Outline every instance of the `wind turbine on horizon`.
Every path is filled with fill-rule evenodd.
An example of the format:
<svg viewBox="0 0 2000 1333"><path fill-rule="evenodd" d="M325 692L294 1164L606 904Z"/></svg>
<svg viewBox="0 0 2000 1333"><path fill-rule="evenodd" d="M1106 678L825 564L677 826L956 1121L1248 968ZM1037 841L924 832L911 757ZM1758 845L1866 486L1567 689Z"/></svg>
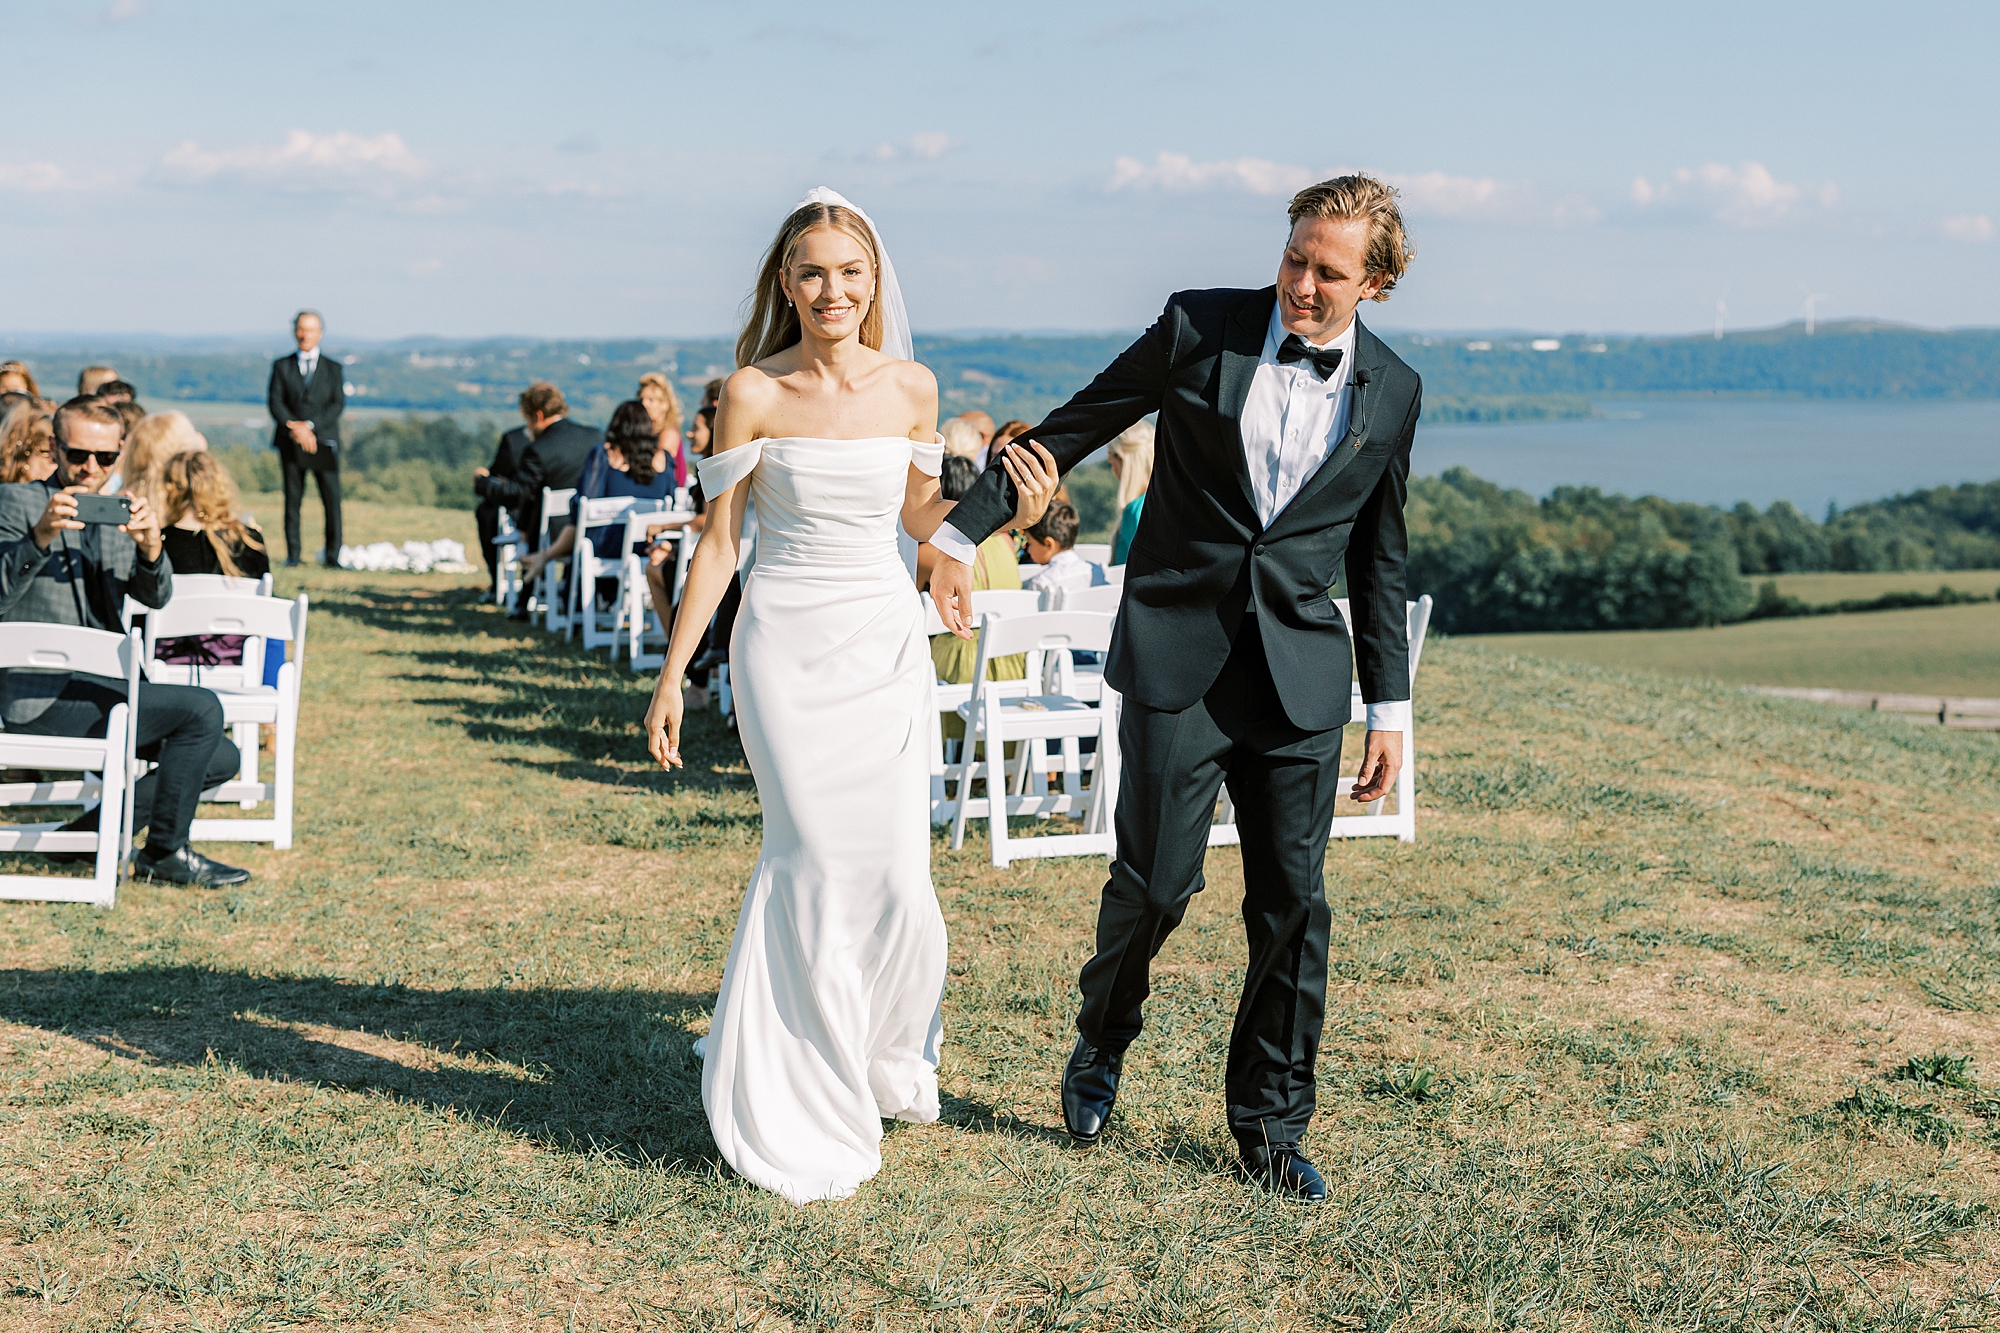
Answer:
<svg viewBox="0 0 2000 1333"><path fill-rule="evenodd" d="M1724 336L1724 324L1727 311L1726 302L1722 297L1718 297L1716 304L1716 314L1714 330L1714 339L1718 341L1722 340Z"/></svg>
<svg viewBox="0 0 2000 1333"><path fill-rule="evenodd" d="M1814 335L1816 320L1816 304L1819 300L1826 299L1826 294L1814 293L1802 283L1800 288L1804 294L1804 311L1806 336L1810 337Z"/></svg>

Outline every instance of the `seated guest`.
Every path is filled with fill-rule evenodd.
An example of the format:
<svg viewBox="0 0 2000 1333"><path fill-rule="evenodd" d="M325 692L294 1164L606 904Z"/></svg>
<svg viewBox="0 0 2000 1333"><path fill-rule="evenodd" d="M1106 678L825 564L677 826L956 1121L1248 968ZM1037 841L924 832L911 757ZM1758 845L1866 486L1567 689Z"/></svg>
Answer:
<svg viewBox="0 0 2000 1333"><path fill-rule="evenodd" d="M576 488L588 458L601 446L602 432L569 420L567 403L560 389L553 383L539 380L521 394L521 412L533 428L533 438L519 456L515 478L488 477L483 495L515 511L517 524L531 542L539 542L542 526L542 491ZM520 601L508 618L525 623L535 580L525 579Z"/></svg>
<svg viewBox="0 0 2000 1333"><path fill-rule="evenodd" d="M112 402L105 400L118 415L123 433L123 443L129 448L132 433L138 423L147 415L143 407L131 399ZM119 464L114 468L101 493L109 495L121 493L128 485L129 458L121 457Z"/></svg>
<svg viewBox="0 0 2000 1333"><path fill-rule="evenodd" d="M13 484L45 481L56 472L51 417L31 401L14 407L0 422L0 483Z"/></svg>
<svg viewBox="0 0 2000 1333"><path fill-rule="evenodd" d="M156 516L142 495L132 496L130 521L117 527L78 522L76 493L99 493L121 453L121 423L113 406L88 397L64 404L54 416L59 471L50 481L0 487L0 621L66 624L119 633L124 598L159 609L172 595L172 572ZM239 752L225 737L222 706L212 690L141 681L137 727L137 755L159 765L136 783L133 824L148 831L147 846L133 859L135 874L167 883L209 887L243 883L250 873L207 858L187 845L201 791L230 779L239 771ZM16 669L0 673L0 720L11 734L103 737L112 708L126 701L126 683L56 670ZM65 826L71 829L94 829L96 810ZM51 859L83 862L90 854L68 852Z"/></svg>
<svg viewBox="0 0 2000 1333"><path fill-rule="evenodd" d="M980 435L976 427L962 418L954 418L945 422L940 430L945 456L963 457L978 467L977 458L983 447Z"/></svg>
<svg viewBox="0 0 2000 1333"><path fill-rule="evenodd" d="M995 440L995 425L992 417L982 410L974 409L960 414L954 420L963 421L976 430L979 436L979 454L987 454ZM979 465L983 470L984 462L980 460Z"/></svg>
<svg viewBox="0 0 2000 1333"><path fill-rule="evenodd" d="M618 497L655 500L670 499L672 492L671 473L666 471L668 456L644 404L630 399L617 407L602 443L591 454L575 487L567 524L546 550L533 553L524 564L523 576L532 582L549 561L567 558L574 553L578 538L577 527L583 500ZM599 559L615 563L622 558L623 522L598 528L589 539ZM596 595L605 599L616 594L617 579L599 577ZM657 567L648 565L649 581Z"/></svg>
<svg viewBox="0 0 2000 1333"><path fill-rule="evenodd" d="M1108 448L1109 465L1118 483L1115 511L1119 516L1110 563L1115 566L1127 563L1129 551L1138 529L1153 466L1155 429L1151 423L1141 421L1128 428L1112 441Z"/></svg>
<svg viewBox="0 0 2000 1333"><path fill-rule="evenodd" d="M120 378L118 372L111 367L102 365L92 365L85 368L79 373L77 391L77 397L93 396L102 385Z"/></svg>
<svg viewBox="0 0 2000 1333"><path fill-rule="evenodd" d="M993 434L991 445L974 459L976 465L983 471L994 450L1004 449L1005 445L1028 432L1031 428L1031 423L1018 419L1011 419L997 428Z"/></svg>
<svg viewBox="0 0 2000 1333"><path fill-rule="evenodd" d="M240 511L237 487L225 464L202 448L175 453L159 468L147 501L167 525L162 530L162 542L172 569L180 575L211 574L259 580L270 571L270 560L261 534ZM238 664L242 661L244 637L239 635L206 635L160 640L154 656L163 662L208 665ZM282 644L271 646L282 653Z"/></svg>
<svg viewBox="0 0 2000 1333"><path fill-rule="evenodd" d="M237 485L225 464L205 450L188 450L169 457L160 471L158 488L162 500L157 514L168 523L162 530L163 543L174 570L181 574L210 574L236 578L260 579L270 571L270 559L261 533L241 510Z"/></svg>
<svg viewBox="0 0 2000 1333"><path fill-rule="evenodd" d="M641 377L638 388L638 401L642 403L672 464L673 488L677 491L689 485L690 468L683 435L680 404L667 376L659 372L649 372Z"/></svg>
<svg viewBox="0 0 2000 1333"><path fill-rule="evenodd" d="M1057 588L1072 589L1106 585L1107 580L1101 567L1077 554L1074 549L1081 525L1076 511L1068 502L1054 501L1037 523L1026 529L1026 544L1030 559L1045 567L1029 581L1028 586L1039 591Z"/></svg>
<svg viewBox="0 0 2000 1333"><path fill-rule="evenodd" d="M130 430L123 467L130 480L124 489L132 493L143 493L156 514L167 524L172 521L164 509L159 488L165 465L174 456L186 452L207 450L207 442L184 413L176 410L143 416ZM174 567L182 573L198 572L182 565L177 560Z"/></svg>
<svg viewBox="0 0 2000 1333"><path fill-rule="evenodd" d="M100 384L94 392L94 396L114 404L136 401L136 387L129 382L115 378Z"/></svg>
<svg viewBox="0 0 2000 1333"><path fill-rule="evenodd" d="M474 513L483 556L489 573L489 591L483 601L498 601L498 538L500 531L500 516L505 512L514 523L516 531L522 531L520 514L516 507L499 500L504 485L517 478L520 458L534 438L534 418L530 416L524 393L521 411L525 423L502 433L490 466L473 469L474 489L481 499Z"/></svg>
<svg viewBox="0 0 2000 1333"><path fill-rule="evenodd" d="M0 364L0 393L21 393L33 398L40 398L39 390L31 371L22 361L10 360Z"/></svg>

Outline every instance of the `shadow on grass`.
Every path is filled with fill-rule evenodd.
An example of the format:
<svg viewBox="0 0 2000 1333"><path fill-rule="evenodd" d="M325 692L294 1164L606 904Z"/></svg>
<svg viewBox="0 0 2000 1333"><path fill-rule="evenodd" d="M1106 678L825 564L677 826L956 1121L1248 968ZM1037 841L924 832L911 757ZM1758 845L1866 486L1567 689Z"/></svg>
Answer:
<svg viewBox="0 0 2000 1333"><path fill-rule="evenodd" d="M112 972L59 969L0 969L0 1019L72 1036L112 1055L157 1065L197 1068L218 1060L261 1078L376 1092L416 1105L451 1109L561 1150L610 1151L634 1160L702 1165L718 1159L700 1102L700 1069L686 1024L711 1012L715 994L585 989L423 991L307 977L271 977L196 968L136 968ZM53 1100L69 1096L57 1082L43 1094Z"/></svg>
<svg viewBox="0 0 2000 1333"><path fill-rule="evenodd" d="M378 654L408 661L421 669L399 675L400 681L464 690L469 675L498 698L472 698L461 692L411 699L443 725L455 727L469 739L505 747L555 750L568 757L548 761L512 753L498 756L499 762L575 779L653 790L747 790L751 787L737 739L712 712L690 717L684 744L688 766L672 776L650 763L640 731L654 674L638 673L531 625L509 622L497 608L481 608L478 589L410 591L359 588L328 591L325 606L331 613L392 634L429 637L444 634L489 641L485 648L384 648Z"/></svg>

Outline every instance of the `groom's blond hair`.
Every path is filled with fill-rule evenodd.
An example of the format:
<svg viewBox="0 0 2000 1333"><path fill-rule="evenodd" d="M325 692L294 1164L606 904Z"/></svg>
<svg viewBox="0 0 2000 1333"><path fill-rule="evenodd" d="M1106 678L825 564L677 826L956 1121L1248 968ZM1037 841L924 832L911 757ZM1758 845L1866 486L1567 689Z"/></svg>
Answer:
<svg viewBox="0 0 2000 1333"><path fill-rule="evenodd" d="M1307 187L1294 196L1288 208L1289 223L1294 227L1303 217L1339 221L1366 220L1370 225L1364 260L1367 275L1383 277L1381 288L1371 299L1384 302L1416 253L1408 238L1397 202L1398 191L1385 183L1363 174L1350 174Z"/></svg>

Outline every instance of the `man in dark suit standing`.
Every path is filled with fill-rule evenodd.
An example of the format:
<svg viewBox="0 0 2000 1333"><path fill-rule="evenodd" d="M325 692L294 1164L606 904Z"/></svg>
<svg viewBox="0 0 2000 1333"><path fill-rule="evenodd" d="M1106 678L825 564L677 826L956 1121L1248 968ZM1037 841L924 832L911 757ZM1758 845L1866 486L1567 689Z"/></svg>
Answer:
<svg viewBox="0 0 2000 1333"><path fill-rule="evenodd" d="M319 352L324 323L317 311L301 310L295 318L293 330L298 352L274 361L267 393L269 412L275 424L274 444L281 456L284 496L284 528L287 545L287 567L301 564L300 512L307 472L314 476L325 515L324 563L336 565L342 537L341 508L338 469L340 419L344 410L345 388L341 363Z"/></svg>
<svg viewBox="0 0 2000 1333"><path fill-rule="evenodd" d="M1226 1111L1248 1175L1276 1193L1313 1203L1326 1186L1300 1147L1315 1106L1315 1063L1324 1015L1330 914L1322 881L1354 667L1368 706L1368 732L1353 799L1380 800L1394 784L1410 697L1404 503L1422 387L1418 376L1354 318L1361 299L1384 300L1412 257L1392 188L1358 174L1311 186L1294 197L1275 287L1177 292L1153 327L1082 391L1031 432L1067 470L1147 414L1158 411L1155 469L1130 559L1105 680L1123 695L1116 859L1100 903L1095 954L1081 971L1079 1038L1061 1080L1065 1123L1077 1143L1094 1143L1113 1107L1126 1047L1139 1036L1151 962L1199 889L1217 791L1227 782L1242 836L1248 964L1225 1070ZM940 606L969 607L974 548L1013 513L1013 487L996 459L932 539L941 556L931 589ZM1328 592L1344 567L1352 620L1345 625Z"/></svg>
<svg viewBox="0 0 2000 1333"><path fill-rule="evenodd" d="M542 520L542 489L561 490L575 488L592 451L602 446L604 431L569 420L566 400L556 384L537 381L521 394L520 408L532 439L519 454L515 477L508 479L491 473L483 479L480 495L514 512L518 528L528 535L532 549L539 549ZM527 604L533 589L523 588L522 600L509 618L519 621L528 620Z"/></svg>

